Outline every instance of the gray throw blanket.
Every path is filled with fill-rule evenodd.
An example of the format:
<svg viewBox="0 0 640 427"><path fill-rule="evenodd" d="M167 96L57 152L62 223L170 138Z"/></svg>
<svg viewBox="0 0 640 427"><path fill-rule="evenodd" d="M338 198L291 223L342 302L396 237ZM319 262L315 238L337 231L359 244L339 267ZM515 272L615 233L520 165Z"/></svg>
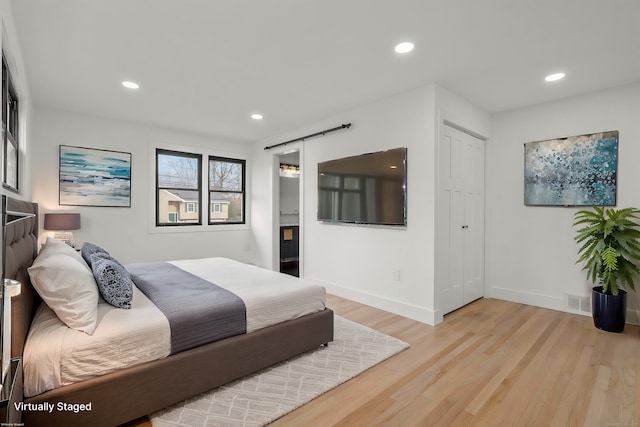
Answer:
<svg viewBox="0 0 640 427"><path fill-rule="evenodd" d="M166 262L153 262L149 263L130 264L126 266L135 284L167 317L171 330L171 354L232 336L246 333L246 308L243 301L235 294Z"/></svg>

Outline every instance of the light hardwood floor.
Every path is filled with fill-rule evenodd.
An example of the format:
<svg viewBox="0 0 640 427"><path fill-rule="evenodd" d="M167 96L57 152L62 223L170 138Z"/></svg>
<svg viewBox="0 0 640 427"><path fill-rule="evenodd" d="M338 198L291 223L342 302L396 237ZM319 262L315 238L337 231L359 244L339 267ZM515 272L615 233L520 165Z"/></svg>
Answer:
<svg viewBox="0 0 640 427"><path fill-rule="evenodd" d="M604 332L594 328L592 318L492 299L481 299L446 316L443 324L433 327L341 298L329 295L327 303L337 314L408 342L411 347L271 424L271 427L288 426L630 426L640 426L640 326L627 325L622 334ZM138 420L133 426L150 426L146 420Z"/></svg>

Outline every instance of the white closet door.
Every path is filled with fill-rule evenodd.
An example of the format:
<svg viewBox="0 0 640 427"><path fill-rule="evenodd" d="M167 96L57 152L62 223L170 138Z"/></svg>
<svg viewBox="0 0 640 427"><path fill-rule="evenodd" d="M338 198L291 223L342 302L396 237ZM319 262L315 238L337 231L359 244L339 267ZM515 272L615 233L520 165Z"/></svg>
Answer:
<svg viewBox="0 0 640 427"><path fill-rule="evenodd" d="M443 124L439 144L439 198L437 223L438 233L438 248L437 252L438 274L437 284L439 292L439 310L446 314L484 295L484 141Z"/></svg>

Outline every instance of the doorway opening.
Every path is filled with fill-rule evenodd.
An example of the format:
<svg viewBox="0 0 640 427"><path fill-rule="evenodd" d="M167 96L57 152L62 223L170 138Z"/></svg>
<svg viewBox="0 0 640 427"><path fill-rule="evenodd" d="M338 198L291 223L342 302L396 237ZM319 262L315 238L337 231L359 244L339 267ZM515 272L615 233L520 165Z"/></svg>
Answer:
<svg viewBox="0 0 640 427"><path fill-rule="evenodd" d="M278 155L279 165L279 271L296 277L300 277L300 223L301 199L300 195L301 191L300 178L300 151L294 151Z"/></svg>

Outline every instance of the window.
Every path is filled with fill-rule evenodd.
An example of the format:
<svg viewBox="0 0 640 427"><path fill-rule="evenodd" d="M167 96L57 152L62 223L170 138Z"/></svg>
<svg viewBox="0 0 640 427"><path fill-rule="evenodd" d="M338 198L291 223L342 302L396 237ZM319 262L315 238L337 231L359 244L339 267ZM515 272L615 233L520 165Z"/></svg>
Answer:
<svg viewBox="0 0 640 427"><path fill-rule="evenodd" d="M234 159L210 156L208 173L209 181L209 204L211 207L209 217L209 224L245 224L245 160Z"/></svg>
<svg viewBox="0 0 640 427"><path fill-rule="evenodd" d="M156 226L202 225L201 214L197 208L197 204L202 198L201 176L202 164L202 156L198 154L187 153L160 149L156 149L156 186L157 190L156 205Z"/></svg>
<svg viewBox="0 0 640 427"><path fill-rule="evenodd" d="M158 148L155 150L156 170L156 227L197 225L246 224L246 199L246 160L212 156L204 157L205 153L179 151ZM205 176L208 180L207 189L203 189ZM208 159L207 170L204 165L204 159ZM204 202L208 209L202 209ZM207 219L202 217L208 215Z"/></svg>
<svg viewBox="0 0 640 427"><path fill-rule="evenodd" d="M19 146L18 133L19 122L18 111L18 99L6 60L3 53L2 60L2 118L3 140L3 185L4 187L17 192L19 188L18 183Z"/></svg>

